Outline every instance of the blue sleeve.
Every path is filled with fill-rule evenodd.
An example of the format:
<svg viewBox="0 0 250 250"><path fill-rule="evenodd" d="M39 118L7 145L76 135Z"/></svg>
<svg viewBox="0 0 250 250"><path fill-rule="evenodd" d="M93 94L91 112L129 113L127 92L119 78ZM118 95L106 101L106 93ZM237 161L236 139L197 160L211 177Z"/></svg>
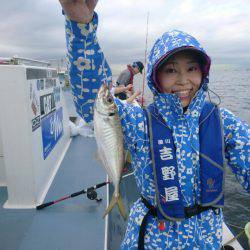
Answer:
<svg viewBox="0 0 250 250"><path fill-rule="evenodd" d="M103 82L110 84L112 76L111 71L97 40L96 33L98 22L98 15L95 13L91 22L87 24L78 23L68 19L66 15L66 22L65 27L66 35L67 59L71 89L72 87L73 98L77 113L87 122L91 122L93 119L93 106L96 95L99 88Z"/></svg>
<svg viewBox="0 0 250 250"><path fill-rule="evenodd" d="M144 110L138 105L131 104L126 101L123 101L117 98L115 98L115 102L118 108L119 117L120 117L123 130L124 136L125 147L129 149L130 150L132 154L137 153L142 150L145 145L145 143L147 139L147 128L146 117L144 113Z"/></svg>
<svg viewBox="0 0 250 250"><path fill-rule="evenodd" d="M240 184L250 193L250 129L249 125L242 121L237 117L229 111L225 109L221 109L221 114L224 126L225 148L226 158L230 167L232 171L235 175Z"/></svg>

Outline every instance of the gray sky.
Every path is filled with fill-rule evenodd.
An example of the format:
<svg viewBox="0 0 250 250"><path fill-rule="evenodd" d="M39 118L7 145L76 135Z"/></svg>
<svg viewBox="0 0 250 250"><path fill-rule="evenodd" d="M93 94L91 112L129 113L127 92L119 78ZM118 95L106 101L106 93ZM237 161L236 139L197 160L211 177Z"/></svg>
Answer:
<svg viewBox="0 0 250 250"><path fill-rule="evenodd" d="M211 1L191 0L157 0L151 1L135 0L99 0L97 7L100 21L98 31L99 41L109 62L114 68L131 62L138 59L144 60L146 25L147 12L149 11L149 27L148 46L150 49L157 37L169 29L179 29L187 32L196 37L203 45L212 59L214 64L244 65L246 67L250 67L250 0L215 0ZM1 3L0 44L0 57L10 57L14 55L38 59L62 58L65 54L64 18L61 14L61 9L57 0L41 0L37 1L25 0L21 1L13 0L9 1L3 0L6 3Z"/></svg>

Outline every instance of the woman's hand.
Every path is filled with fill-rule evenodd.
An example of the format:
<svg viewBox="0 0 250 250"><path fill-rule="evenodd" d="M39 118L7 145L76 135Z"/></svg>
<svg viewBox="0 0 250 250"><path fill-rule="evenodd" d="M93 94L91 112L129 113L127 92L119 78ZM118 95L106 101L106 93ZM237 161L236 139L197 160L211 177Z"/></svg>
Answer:
<svg viewBox="0 0 250 250"><path fill-rule="evenodd" d="M126 99L128 103L133 103L136 98L141 95L141 92L140 91L136 91L136 92L127 99Z"/></svg>
<svg viewBox="0 0 250 250"><path fill-rule="evenodd" d="M91 22L91 21L93 17L95 7L98 1L99 0L59 0L60 3L67 16L72 20L81 23L86 23L84 24Z"/></svg>

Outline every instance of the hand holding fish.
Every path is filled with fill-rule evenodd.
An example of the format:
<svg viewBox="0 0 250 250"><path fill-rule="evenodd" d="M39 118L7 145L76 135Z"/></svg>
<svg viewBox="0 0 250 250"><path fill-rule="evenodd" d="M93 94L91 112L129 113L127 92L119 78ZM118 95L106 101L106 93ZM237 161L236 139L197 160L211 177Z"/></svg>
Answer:
<svg viewBox="0 0 250 250"><path fill-rule="evenodd" d="M93 18L94 10L98 1L99 0L59 0L60 3L67 16L72 20L81 23L87 23L91 22L92 18Z"/></svg>

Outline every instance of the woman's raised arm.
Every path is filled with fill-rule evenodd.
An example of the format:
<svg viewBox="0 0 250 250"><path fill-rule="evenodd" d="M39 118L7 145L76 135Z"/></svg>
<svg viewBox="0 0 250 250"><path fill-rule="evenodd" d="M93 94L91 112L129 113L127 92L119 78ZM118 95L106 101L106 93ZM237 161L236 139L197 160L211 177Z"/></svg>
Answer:
<svg viewBox="0 0 250 250"><path fill-rule="evenodd" d="M77 113L87 122L92 122L93 118L93 107L97 92L103 82L110 84L112 75L110 68L98 43L96 36L96 31L98 23L98 16L94 11L97 1L95 0L59 0L62 6L65 14L66 20L65 28L66 34L67 56L67 60L71 86L75 105Z"/></svg>
<svg viewBox="0 0 250 250"><path fill-rule="evenodd" d="M111 71L97 40L96 33L98 22L98 17L94 10L97 1L69 0L59 0L65 13L66 20L66 24L65 28L66 32L67 54L70 83L72 88L73 98L76 108L77 113L87 122L92 122L93 118L93 106L98 90L103 82L111 85L112 79ZM135 106L131 104L140 93L136 91L128 100L123 102L115 98L124 133L125 143L127 147L131 149L135 147L135 141L139 139L143 143L144 139L141 133L144 128L145 119L143 110L141 109L139 105Z"/></svg>

